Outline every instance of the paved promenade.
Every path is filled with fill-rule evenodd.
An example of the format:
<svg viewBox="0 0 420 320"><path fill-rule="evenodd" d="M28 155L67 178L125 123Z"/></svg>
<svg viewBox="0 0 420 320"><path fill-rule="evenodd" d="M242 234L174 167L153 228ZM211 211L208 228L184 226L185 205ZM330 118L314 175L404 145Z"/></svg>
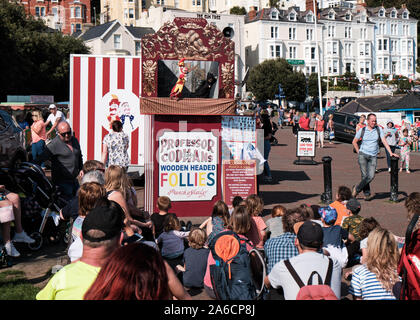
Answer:
<svg viewBox="0 0 420 320"><path fill-rule="evenodd" d="M263 216L265 220L269 218L270 209L279 203L289 209L302 203L322 205L320 196L324 191L324 183L322 157L327 156L332 157L332 177L333 199L339 186L344 185L350 188L360 180L360 172L356 154L352 152L352 146L347 143L335 142L331 144L326 143L323 149L317 147L315 160L319 165L296 165L292 163L296 158L296 140L289 126L279 130L275 133L279 141L279 146L273 146L269 157L269 161L273 177L276 182L269 184L261 184L260 189L260 194L263 198L265 204ZM403 203L404 196L415 191L420 191L420 153L411 153L411 175L404 171L399 174L399 203L393 203L389 201L390 195L390 175L387 170L385 150L382 148L378 160L378 168L380 172L376 174L375 178L371 186L372 191L376 193L376 197L371 202L363 201L363 195L359 194L358 198L362 206L361 215L365 217L374 217L380 222L382 226L389 229L397 235L403 236L407 223L406 213ZM208 216L198 217L183 217L182 220L190 220L195 224L199 224L212 213L208 212ZM138 188L139 205L143 203L144 190Z"/></svg>

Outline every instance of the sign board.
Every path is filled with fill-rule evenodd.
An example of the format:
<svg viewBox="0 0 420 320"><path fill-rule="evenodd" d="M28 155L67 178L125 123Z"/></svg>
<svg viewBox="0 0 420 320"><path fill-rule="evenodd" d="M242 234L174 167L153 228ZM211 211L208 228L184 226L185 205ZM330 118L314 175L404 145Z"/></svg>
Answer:
<svg viewBox="0 0 420 320"><path fill-rule="evenodd" d="M249 195L257 193L256 172L256 161L252 160L223 160L223 201L227 204L229 208L232 208L232 201L235 196L240 196L244 199L248 197Z"/></svg>
<svg viewBox="0 0 420 320"><path fill-rule="evenodd" d="M167 196L173 201L210 201L217 193L217 188L218 144L218 137L211 132L180 132L166 131L159 137L158 154L159 177L158 181L159 185L159 196Z"/></svg>
<svg viewBox="0 0 420 320"><path fill-rule="evenodd" d="M316 141L316 132L314 131L298 131L297 136L297 148L296 153L297 157L315 157Z"/></svg>
<svg viewBox="0 0 420 320"><path fill-rule="evenodd" d="M305 63L305 61L304 60L288 59L287 58L287 62L292 65L304 65Z"/></svg>

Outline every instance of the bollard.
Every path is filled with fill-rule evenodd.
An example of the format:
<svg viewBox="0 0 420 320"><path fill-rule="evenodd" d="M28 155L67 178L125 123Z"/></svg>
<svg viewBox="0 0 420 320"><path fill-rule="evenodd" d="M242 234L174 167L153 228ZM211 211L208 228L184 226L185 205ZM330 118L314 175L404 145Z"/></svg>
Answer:
<svg viewBox="0 0 420 320"><path fill-rule="evenodd" d="M326 156L322 158L324 174L324 192L321 196L321 201L326 204L330 204L332 201L332 181L331 168L331 164L332 158L328 156Z"/></svg>
<svg viewBox="0 0 420 320"><path fill-rule="evenodd" d="M399 201L398 200L398 166L399 158L392 156L391 159L391 164L390 183L390 192L391 190L390 197L390 201L395 202Z"/></svg>

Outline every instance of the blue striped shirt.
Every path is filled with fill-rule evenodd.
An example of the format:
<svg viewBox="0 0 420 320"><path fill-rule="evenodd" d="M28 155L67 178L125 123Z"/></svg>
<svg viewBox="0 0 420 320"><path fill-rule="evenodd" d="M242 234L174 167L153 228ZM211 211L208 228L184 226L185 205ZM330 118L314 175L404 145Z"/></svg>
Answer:
<svg viewBox="0 0 420 320"><path fill-rule="evenodd" d="M268 239L264 246L264 251L267 258L267 275L271 270L275 264L282 260L288 259L297 255L298 255L298 251L295 245L296 234L290 233L291 232L287 232L277 237Z"/></svg>
<svg viewBox="0 0 420 320"><path fill-rule="evenodd" d="M384 289L382 285L373 272L369 271L365 265L361 265L363 266L358 267L353 271L351 283L349 290L349 293L357 297L360 297L364 300L396 300L396 299L392 292Z"/></svg>

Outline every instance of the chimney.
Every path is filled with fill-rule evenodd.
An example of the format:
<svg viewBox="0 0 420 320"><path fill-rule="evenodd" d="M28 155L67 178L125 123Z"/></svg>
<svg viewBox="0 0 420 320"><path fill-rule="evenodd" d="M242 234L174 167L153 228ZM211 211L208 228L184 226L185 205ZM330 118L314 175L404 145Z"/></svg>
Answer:
<svg viewBox="0 0 420 320"><path fill-rule="evenodd" d="M403 9L406 9L407 8L405 3L401 5L402 10Z"/></svg>
<svg viewBox="0 0 420 320"><path fill-rule="evenodd" d="M315 0L316 6L317 8L314 9L313 2L313 0L306 0L306 10L310 10L316 14L317 12L319 16L319 7L318 0Z"/></svg>
<svg viewBox="0 0 420 320"><path fill-rule="evenodd" d="M251 21L256 17L256 11L254 6L253 6L249 8L248 17L250 22Z"/></svg>

